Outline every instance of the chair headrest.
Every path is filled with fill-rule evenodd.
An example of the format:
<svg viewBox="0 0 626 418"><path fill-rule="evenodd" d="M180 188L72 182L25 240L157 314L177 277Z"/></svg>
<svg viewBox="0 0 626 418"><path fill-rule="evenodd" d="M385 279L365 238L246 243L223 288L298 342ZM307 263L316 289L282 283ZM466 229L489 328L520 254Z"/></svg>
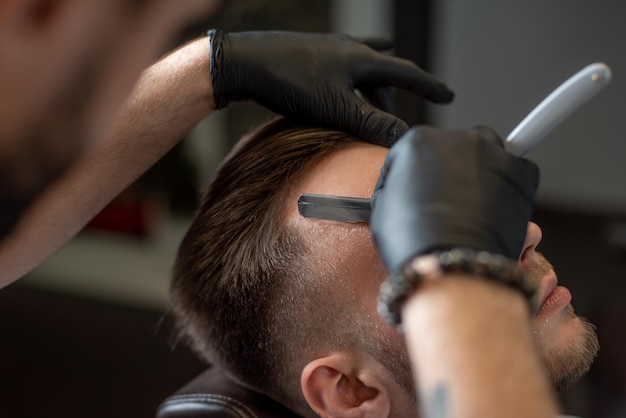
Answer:
<svg viewBox="0 0 626 418"><path fill-rule="evenodd" d="M275 401L266 396L243 387L232 380L220 369L216 367L211 367L171 396L162 402L157 411L157 418L302 418Z"/></svg>

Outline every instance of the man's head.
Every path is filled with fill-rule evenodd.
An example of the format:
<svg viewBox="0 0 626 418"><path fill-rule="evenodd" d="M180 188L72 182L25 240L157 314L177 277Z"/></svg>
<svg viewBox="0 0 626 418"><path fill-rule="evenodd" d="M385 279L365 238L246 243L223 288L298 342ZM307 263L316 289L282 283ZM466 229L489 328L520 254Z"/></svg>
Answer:
<svg viewBox="0 0 626 418"><path fill-rule="evenodd" d="M376 312L376 300L380 284L388 275L378 257L367 223L349 223L303 218L298 214L297 201L300 194L309 193L357 197L371 197L387 149L362 142L341 132L295 126L284 120L279 120L248 136L232 151L207 190L200 208L181 247L172 284L173 309L182 333L201 356L210 362L220 364L237 380L280 401L303 415L310 415L311 409L320 415L335 416L355 412L375 411L382 416L407 416L407 411L417 411L404 339L385 323ZM537 332L547 353L566 349L570 339L581 340L581 321L546 309L537 325ZM541 237L538 226L531 224L521 262L542 277L552 275L535 249ZM546 284L541 287L546 292L550 290Z"/></svg>
<svg viewBox="0 0 626 418"><path fill-rule="evenodd" d="M173 2L165 0L3 0L0 4L0 136L0 175L3 180L0 190L0 201L15 203L17 212L77 155L82 145L98 135L104 135L117 109L130 90L141 70L172 46L185 28L199 17L211 12L218 0L186 0Z"/></svg>

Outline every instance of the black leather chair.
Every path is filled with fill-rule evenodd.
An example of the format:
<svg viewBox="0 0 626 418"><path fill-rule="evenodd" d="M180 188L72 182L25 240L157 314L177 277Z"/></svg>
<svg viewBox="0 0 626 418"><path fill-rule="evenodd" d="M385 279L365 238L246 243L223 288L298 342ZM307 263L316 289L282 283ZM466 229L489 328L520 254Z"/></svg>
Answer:
<svg viewBox="0 0 626 418"><path fill-rule="evenodd" d="M212 367L201 374L164 401L157 410L157 418L303 418L273 400L259 393L250 390L239 385L227 377L223 371L216 367Z"/></svg>

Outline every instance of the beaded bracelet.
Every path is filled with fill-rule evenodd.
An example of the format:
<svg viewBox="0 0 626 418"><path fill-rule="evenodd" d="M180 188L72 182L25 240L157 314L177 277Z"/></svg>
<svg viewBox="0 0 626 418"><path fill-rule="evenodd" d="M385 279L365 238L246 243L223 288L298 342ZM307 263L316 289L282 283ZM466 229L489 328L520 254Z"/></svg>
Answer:
<svg viewBox="0 0 626 418"><path fill-rule="evenodd" d="M534 298L539 286L529 281L517 262L498 254L464 248L456 248L451 250L416 257L403 268L399 274L393 275L381 285L378 301L378 312L392 325L401 331L401 308L410 295L417 290L424 279L437 279L448 273L465 273L492 280L504 284L521 292L528 302L533 314L537 311Z"/></svg>

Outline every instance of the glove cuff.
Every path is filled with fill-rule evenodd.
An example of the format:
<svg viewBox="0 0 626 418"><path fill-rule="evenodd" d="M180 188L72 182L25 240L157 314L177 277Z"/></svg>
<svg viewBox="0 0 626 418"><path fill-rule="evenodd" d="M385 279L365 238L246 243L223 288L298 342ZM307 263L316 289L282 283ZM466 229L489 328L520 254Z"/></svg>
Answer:
<svg viewBox="0 0 626 418"><path fill-rule="evenodd" d="M498 282L517 290L521 292L528 302L533 316L539 308L535 306L534 297L539 287L530 281L516 262L502 255L464 248L457 248L447 251L418 256L404 266L398 274L393 275L385 282L381 286L378 302L378 311L391 325L402 331L401 309L408 298L418 289L423 280L439 280L447 273L463 273Z"/></svg>
<svg viewBox="0 0 626 418"><path fill-rule="evenodd" d="M217 110L225 108L228 104L228 100L224 97L222 81L220 78L223 72L223 48L225 37L225 35L223 31L219 29L211 29L207 31L207 36L209 43L210 65L210 74L212 83L214 100L215 104Z"/></svg>

